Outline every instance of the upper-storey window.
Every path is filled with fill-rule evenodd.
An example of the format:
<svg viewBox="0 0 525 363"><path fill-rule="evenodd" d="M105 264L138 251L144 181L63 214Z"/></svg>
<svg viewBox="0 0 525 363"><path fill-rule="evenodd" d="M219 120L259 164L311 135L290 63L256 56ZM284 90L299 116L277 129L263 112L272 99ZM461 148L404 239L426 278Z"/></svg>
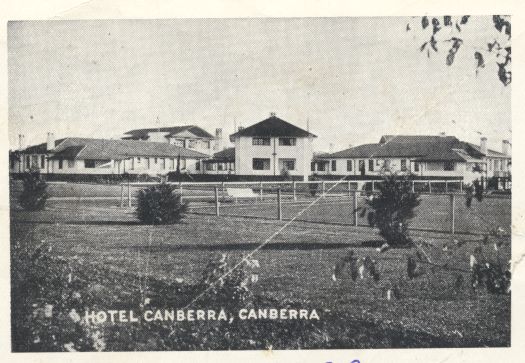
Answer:
<svg viewBox="0 0 525 363"><path fill-rule="evenodd" d="M279 138L279 145L282 146L295 146L296 144L296 138L286 137L283 137Z"/></svg>
<svg viewBox="0 0 525 363"><path fill-rule="evenodd" d="M270 146L270 138L268 137L254 137L252 140L252 145L261 146Z"/></svg>

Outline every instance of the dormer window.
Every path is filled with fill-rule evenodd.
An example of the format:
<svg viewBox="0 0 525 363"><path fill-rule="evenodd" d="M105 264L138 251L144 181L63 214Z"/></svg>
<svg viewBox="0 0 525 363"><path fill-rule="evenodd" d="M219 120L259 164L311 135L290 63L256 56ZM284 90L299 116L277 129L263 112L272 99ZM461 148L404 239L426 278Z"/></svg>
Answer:
<svg viewBox="0 0 525 363"><path fill-rule="evenodd" d="M296 144L296 138L295 138L281 137L283 138L279 138L279 145L282 146L295 146Z"/></svg>

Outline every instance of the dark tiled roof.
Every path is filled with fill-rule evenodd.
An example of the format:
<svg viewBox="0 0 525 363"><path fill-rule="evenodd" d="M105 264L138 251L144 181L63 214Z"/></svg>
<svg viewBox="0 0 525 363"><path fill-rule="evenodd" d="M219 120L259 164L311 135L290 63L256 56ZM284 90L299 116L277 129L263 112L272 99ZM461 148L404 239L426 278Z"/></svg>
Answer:
<svg viewBox="0 0 525 363"><path fill-rule="evenodd" d="M275 116L272 116L253 125L238 131L230 136L230 140L237 136L260 137L309 137L307 136L317 137L317 136L288 122L281 119Z"/></svg>
<svg viewBox="0 0 525 363"><path fill-rule="evenodd" d="M59 148L60 150L55 152L50 158L51 159L67 159L71 160L76 158L79 153L84 149L85 145L79 145L75 146L68 146L63 148Z"/></svg>
<svg viewBox="0 0 525 363"><path fill-rule="evenodd" d="M489 149L487 151L487 155L485 156L496 157L505 157L510 158L510 156L504 154L504 153ZM480 149L480 145L476 145L471 143L465 143L476 150L481 153Z"/></svg>
<svg viewBox="0 0 525 363"><path fill-rule="evenodd" d="M390 158L400 157L415 158L422 161L463 161L467 160L456 150L462 150L464 155L474 159L481 158L483 155L466 143L462 142L455 137L451 136L404 135L396 136L390 135L386 135L381 138L380 143L374 144L365 144L334 153L325 157L332 158Z"/></svg>
<svg viewBox="0 0 525 363"><path fill-rule="evenodd" d="M30 146L21 151L21 153L26 154L44 154L48 153L47 148L47 143L41 143L41 144ZM55 140L55 147L59 145L61 142L65 140L66 139L57 139L59 140Z"/></svg>
<svg viewBox="0 0 525 363"><path fill-rule="evenodd" d="M131 130L124 133L124 135L130 135L123 138L124 139L144 139L148 137L148 133L153 132L167 132L169 136L174 136L182 132L187 131L193 133L196 137L205 138L213 138L215 137L203 129L197 126L193 125L186 125L184 126L165 127L155 128L148 128Z"/></svg>
<svg viewBox="0 0 525 363"><path fill-rule="evenodd" d="M212 159L210 160L221 161L230 161L234 162L235 160L235 149L236 148L232 147L231 148L227 148L214 154Z"/></svg>
<svg viewBox="0 0 525 363"><path fill-rule="evenodd" d="M208 158L208 155L189 149L183 148L166 143L137 141L131 140L111 140L107 139L75 138L65 138L53 151L53 158L61 157L65 159L71 158L94 160L124 159L132 156L155 157L178 157L179 155L183 158Z"/></svg>

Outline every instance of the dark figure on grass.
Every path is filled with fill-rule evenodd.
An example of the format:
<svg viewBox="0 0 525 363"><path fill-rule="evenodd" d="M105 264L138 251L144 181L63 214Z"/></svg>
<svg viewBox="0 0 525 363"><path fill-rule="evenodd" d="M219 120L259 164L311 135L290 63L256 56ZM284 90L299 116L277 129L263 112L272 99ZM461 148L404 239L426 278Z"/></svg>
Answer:
<svg viewBox="0 0 525 363"><path fill-rule="evenodd" d="M385 176L383 182L378 184L379 193L373 198L367 199L367 205L373 210L371 219L379 230L380 234L387 242L391 246L402 246L407 245L410 241L408 229L408 223L410 219L414 217L414 210L420 203L419 195L412 190L412 181L411 176L399 176L394 174Z"/></svg>
<svg viewBox="0 0 525 363"><path fill-rule="evenodd" d="M163 183L161 184L152 186L140 191L138 195L138 203L136 211L137 217L142 223L155 225L162 224L174 224L181 221L188 209L188 204L181 202L181 196L176 194L174 185Z"/></svg>

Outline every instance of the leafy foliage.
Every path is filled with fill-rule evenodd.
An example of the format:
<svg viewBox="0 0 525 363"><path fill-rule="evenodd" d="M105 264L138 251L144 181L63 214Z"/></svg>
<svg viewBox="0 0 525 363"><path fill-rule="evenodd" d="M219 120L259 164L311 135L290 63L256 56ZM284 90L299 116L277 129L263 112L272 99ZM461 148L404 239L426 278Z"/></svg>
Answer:
<svg viewBox="0 0 525 363"><path fill-rule="evenodd" d="M374 224L380 229L380 234L390 245L395 246L405 245L410 242L408 228L408 221L414 217L414 210L420 203L419 195L412 191L410 176L398 176L394 174L385 177L383 182L378 184L379 194L367 200L367 204L374 210L373 215Z"/></svg>
<svg viewBox="0 0 525 363"><path fill-rule="evenodd" d="M469 15L457 16L453 17L449 15L439 17L431 17L423 16L421 19L421 30L430 32L429 40L424 42L420 47L421 52L426 51L429 58L432 51L438 53L438 43L450 44L446 58L446 65L450 66L454 63L455 57L463 43L461 35L462 27L468 24L470 17ZM498 68L497 75L502 84L506 86L511 83L511 47L510 43L511 37L511 24L510 17L501 15L494 15L492 18L493 27L498 31L492 42L488 43L479 50L479 46L475 47L474 56L476 63L476 76L481 69L485 67L485 58L493 55ZM450 33L445 39L440 41L438 36L444 29L448 29ZM503 41L497 37L503 34L507 38ZM412 29L409 23L406 28L408 32Z"/></svg>
<svg viewBox="0 0 525 363"><path fill-rule="evenodd" d="M142 223L155 225L160 224L174 224L180 221L184 216L188 208L187 203L182 203L180 195L174 193L175 187L169 184L164 183L152 186L138 192L138 204L136 210L136 214L138 218Z"/></svg>
<svg viewBox="0 0 525 363"><path fill-rule="evenodd" d="M23 190L19 198L19 202L22 207L26 210L33 211L44 210L46 202L49 196L47 192L47 183L41 179L39 171L32 171L23 174Z"/></svg>

